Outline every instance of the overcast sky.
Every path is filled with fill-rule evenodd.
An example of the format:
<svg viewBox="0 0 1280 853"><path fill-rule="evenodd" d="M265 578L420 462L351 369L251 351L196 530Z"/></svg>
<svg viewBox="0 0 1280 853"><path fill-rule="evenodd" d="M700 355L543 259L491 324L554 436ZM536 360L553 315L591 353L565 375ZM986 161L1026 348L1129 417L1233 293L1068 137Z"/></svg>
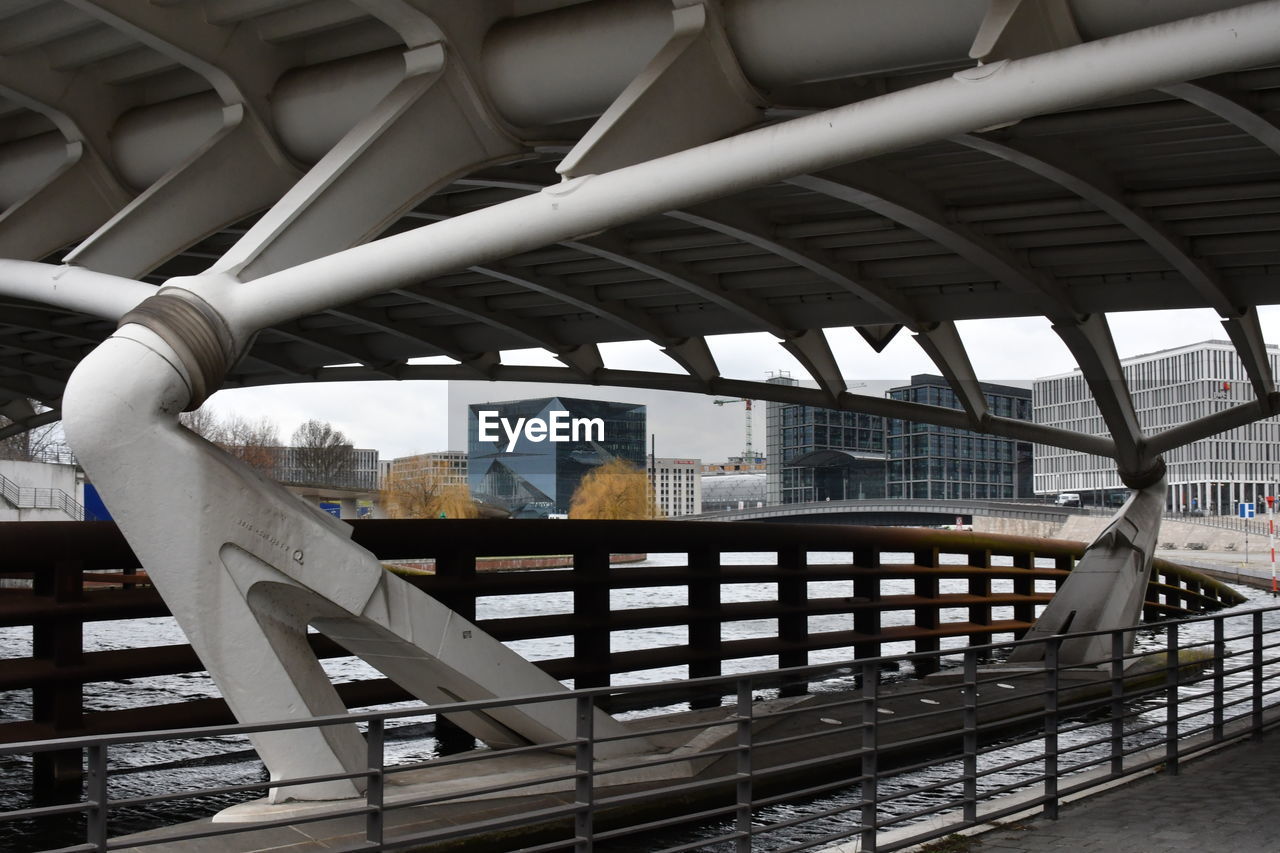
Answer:
<svg viewBox="0 0 1280 853"><path fill-rule="evenodd" d="M320 383L220 391L206 405L218 412L270 418L277 422L284 441L308 417L331 421L359 447L377 448L385 458L450 448L465 449L465 403L568 394L649 405L649 429L657 435L658 455L698 457L711 462L740 452L744 443L742 405L713 406L705 396L587 386L554 386L526 383L455 383L451 401L447 382ZM979 377L989 381L1026 381L1075 369L1073 360L1044 317L960 322L960 331ZM1108 316L1122 358L1212 339L1226 340L1226 335L1212 310L1116 313ZM861 380L905 380L913 374L938 372L909 334L903 331L880 355L873 352L852 329L830 329L826 333L847 380L854 386ZM709 343L725 377L758 380L782 369L801 380L809 378L796 361L768 334L711 337ZM608 367L680 372L652 342L602 345L602 353ZM1264 333L1269 344L1280 344L1280 305L1259 309ZM542 351L506 352L506 363L559 364ZM762 404L755 415L755 448L764 450L764 414Z"/></svg>

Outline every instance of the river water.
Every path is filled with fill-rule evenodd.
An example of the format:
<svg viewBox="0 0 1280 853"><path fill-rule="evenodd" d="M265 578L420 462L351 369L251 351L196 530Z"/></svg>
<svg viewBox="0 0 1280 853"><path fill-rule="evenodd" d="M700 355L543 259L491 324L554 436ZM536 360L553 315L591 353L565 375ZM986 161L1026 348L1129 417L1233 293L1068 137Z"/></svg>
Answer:
<svg viewBox="0 0 1280 853"><path fill-rule="evenodd" d="M112 799L265 781L266 772L244 738L204 738L110 749ZM84 703L87 710L113 710L218 696L217 688L203 672L86 685ZM168 617L85 624L85 651L167 645L186 641L173 619ZM205 815L257 795L239 794L116 809L111 812L111 835L160 826ZM15 853L77 843L84 839L78 823L64 818L56 831L26 823L0 824L0 849ZM572 612L572 594L556 593L537 596L487 597L477 601L477 619L507 618ZM425 760L437 756L438 747L428 728L412 720L388 726L386 749L388 765ZM0 811L29 806L30 759L22 756L0 758ZM771 850L837 831L848 831L857 813L816 820L761 839L754 849ZM684 587L613 590L610 605L615 610L687 604ZM613 633L612 652L687 643L687 630L684 625ZM857 790L766 809L757 818L766 823L853 805ZM511 642L510 646L532 661L572 655L571 636ZM721 595L725 602L771 600L777 597L776 583L724 584ZM31 655L31 628L0 628L0 658L23 658ZM380 676L357 657L322 662L335 683ZM776 636L776 620L748 620L725 624L721 636L727 640ZM0 692L0 719L30 719L31 691ZM677 680L688 676L684 666L617 675L614 684ZM724 662L725 674L775 670L778 659L769 656ZM956 795L945 791L901 799L885 812L903 813ZM810 598L850 596L849 581L821 581L808 583ZM810 633L850 629L849 615L810 616ZM921 783L956 769L945 768L880 784L882 794ZM773 564L774 553L724 553L722 564ZM1007 784L1039 773L1037 765L983 780L985 788ZM848 660L851 649L835 649L810 653L811 664ZM915 616L910 610L883 612L884 626L910 624ZM848 563L849 552L810 553L810 563ZM684 554L654 554L643 565L684 565ZM1162 637L1156 629L1140 631L1139 648L1162 648ZM913 593L912 582L887 580L881 589L884 595ZM710 826L695 830L678 840L712 837L727 828ZM910 643L885 644L884 656L913 652ZM967 592L967 581L943 581L940 592ZM1187 636L1208 640L1212 629L1207 625L1187 628ZM912 563L912 555L883 554L884 563ZM967 637L943 638L942 648L963 648ZM852 680L836 680L814 689L849 689ZM1010 760L998 752L983 759L989 767ZM966 609L942 613L942 619L967 619ZM1012 591L1012 581L995 581L992 592ZM910 664L904 664L890 679L910 678ZM994 608L993 618L1012 618L1011 608ZM1083 730L1072 735L1078 743L1099 735ZM1052 591L1052 581L1037 581L1039 591ZM1261 601L1244 604L1240 610L1260 606Z"/></svg>

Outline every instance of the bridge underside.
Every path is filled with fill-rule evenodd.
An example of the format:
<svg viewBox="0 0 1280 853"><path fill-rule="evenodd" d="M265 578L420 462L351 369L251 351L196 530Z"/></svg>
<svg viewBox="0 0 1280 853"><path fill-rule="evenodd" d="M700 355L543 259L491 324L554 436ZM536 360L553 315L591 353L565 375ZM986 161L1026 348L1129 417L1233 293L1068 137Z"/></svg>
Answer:
<svg viewBox="0 0 1280 853"><path fill-rule="evenodd" d="M1056 599L1052 630L1129 626L1137 614L1156 532L1166 450L1276 413L1280 403L1256 308L1278 301L1280 170L1280 3L928 0L868 5L811 0L522 2L29 0L0 11L0 411L14 423L0 437L62 416L70 440L234 710L250 720L325 712L338 701L304 643L308 624L325 630L423 699L539 689L546 676L504 653L472 624L390 580L344 530L178 426L177 415L226 385L365 379L519 379L659 388L808 403L992 433L1112 458L1134 496ZM1156 432L1137 418L1105 313L1159 307L1216 310L1248 376L1248 394L1216 414ZM1098 409L1080 433L1000 417L989 411L956 325L957 320L1043 315L1078 362ZM846 387L830 339L855 332L875 351L906 329L955 389L959 410L860 396ZM807 371L816 389L725 379L707 337L734 332L767 332ZM355 731L333 731L304 744L263 735L259 744L275 778L352 772L361 763ZM469 721L491 743L570 738L574 720L550 707ZM669 357L670 373L632 371L609 365L602 344L644 340ZM505 354L532 346L555 356L559 368L508 363ZM264 678L289 694L277 703L260 695Z"/></svg>
<svg viewBox="0 0 1280 853"><path fill-rule="evenodd" d="M0 388L6 416L26 424L55 417L70 370L132 307L176 275L258 284L289 305L240 335L220 386L370 379L491 378L661 387L885 412L887 403L847 393L827 341L857 331L876 349L907 328L957 387L965 412L911 414L1016 431L984 411L954 320L1047 315L1082 365L1127 468L1145 469L1183 434L1140 443L1105 327L1094 315L1146 308L1214 308L1223 318L1251 379L1253 397L1213 426L1228 426L1274 411L1274 386L1253 307L1275 302L1275 210L1280 201L1280 70L1269 48L1252 54L1183 25L1144 38L1129 31L1241 3L1211 0L1154 5L913 0L893 7L807 2L535 3L514 19L505 3L383 2L256 4L42 0L13 7L0 49L0 258L57 262L130 280L5 269L0 277ZM706 171L690 157L672 159L617 189L617 210L593 210L563 234L489 217L503 237L474 257L444 254L414 230L533 196L565 179L606 172L736 135L743 141L707 156L738 161L737 174L684 199L640 200L636 187ZM785 391L723 379L706 336L768 331L820 386ZM289 286L280 272L374 238L410 232L430 261L368 272L367 287L328 289L313 278ZM849 118L830 157L804 163L796 119L833 110ZM668 375L612 368L599 344L647 340L671 358ZM1110 441L1038 432L1030 438L1116 457ZM1027 74L1080 84L1074 92L999 90ZM1274 12L1264 4L1220 22L1269 34ZM556 356L560 368L503 363L503 354L535 347ZM1075 53L1077 66L1019 66ZM771 128L761 149L745 143L751 128ZM300 301L278 295L302 287L317 297ZM30 398L56 410L41 417L26 406ZM999 95L1005 114L983 111ZM894 132L866 138L882 122Z"/></svg>

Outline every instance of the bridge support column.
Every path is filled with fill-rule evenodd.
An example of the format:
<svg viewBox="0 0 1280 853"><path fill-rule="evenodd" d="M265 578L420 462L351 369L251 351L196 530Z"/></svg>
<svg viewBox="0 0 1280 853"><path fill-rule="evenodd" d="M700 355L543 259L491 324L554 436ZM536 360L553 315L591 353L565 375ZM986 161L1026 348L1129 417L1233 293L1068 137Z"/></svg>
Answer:
<svg viewBox="0 0 1280 853"><path fill-rule="evenodd" d="M126 317L120 329L80 363L67 386L63 408L65 429L87 471L109 497L117 522L240 722L301 720L347 710L306 641L308 626L324 633L427 703L563 692L558 682L445 606L384 569L373 555L350 541L350 526L307 504L177 423L177 413L219 381L232 352L213 308L196 297L172 292L154 297ZM261 733L251 738L275 782L270 799L336 799L357 795L361 778L291 785L286 779L358 773L366 767L365 747L355 725ZM515 708L453 715L453 721L494 747L569 740L576 736L576 711L568 699ZM597 736L625 736L628 730L601 712L594 724ZM600 745L597 758L644 748L642 739Z"/></svg>
<svg viewBox="0 0 1280 853"><path fill-rule="evenodd" d="M1087 550L1024 639L1033 639L1071 632L1128 629L1139 623L1165 500L1165 476L1134 493ZM1108 659L1111 653L1110 636L1102 635L1063 642L1058 661L1063 665L1079 665ZM1012 663L1037 663L1044 661L1045 647L1039 643L1018 647L1010 658ZM1133 634L1131 630L1126 635L1125 652L1133 650Z"/></svg>

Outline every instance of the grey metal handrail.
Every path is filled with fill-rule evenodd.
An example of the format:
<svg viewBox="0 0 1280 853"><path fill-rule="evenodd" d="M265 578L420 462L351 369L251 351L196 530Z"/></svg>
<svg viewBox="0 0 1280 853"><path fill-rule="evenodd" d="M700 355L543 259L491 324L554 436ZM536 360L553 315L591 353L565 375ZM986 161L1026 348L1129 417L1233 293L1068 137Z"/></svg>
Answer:
<svg viewBox="0 0 1280 853"><path fill-rule="evenodd" d="M816 710L857 707L860 716L846 725L779 737L753 730L759 690L830 676L831 664L682 681L688 691L713 689L729 700L716 724L735 728L736 736L711 754L729 758L727 774L672 783L665 792L692 798L723 791L731 801L695 812L694 818L712 827L702 833L705 844L730 843L740 852L760 849L770 834L818 818L841 816L847 827L788 850L858 838L867 852L898 850L1036 806L1052 819L1062 798L1161 765L1174 774L1184 758L1226 740L1262 733L1267 706L1280 701L1280 658L1275 657L1277 627L1266 627L1264 616L1280 611L1275 607L1165 623L1165 659L1140 679L1126 667L1144 653L1123 654L1123 631L1059 635L1046 639L860 659L844 666L843 678L857 678L852 693L836 693ZM89 782L85 799L72 805L0 812L0 822L79 811L87 817L86 850L102 851L137 845L137 839L115 841L107 836L110 809L191 797L208 797L332 779L364 777L369 783L365 796L333 810L256 824L196 824L163 834L166 842L233 834L347 816L365 818L365 849L377 849L385 842L427 844L503 829L560 822L565 832L551 843L521 848L593 850L595 843L636 831L636 826L598 829L595 814L653 803L654 791L610 792L597 784L602 775L622 772L628 765L596 766L591 708L600 696L668 691L672 682L573 691L579 725L573 739L510 750L476 751L407 767L386 766L383 735L387 721L565 700L564 694L511 697L281 722L59 739L0 746L0 757L70 749L87 750ZM132 744L356 723L368 724L366 769L343 774L212 788L123 800L109 798L109 750ZM517 794L530 780L501 781L466 793L436 793L411 802L384 800L386 777L436 763L478 765L517 753L569 750L564 768L553 775L573 793L562 804L423 829L386 839L386 812L475 795ZM931 720L931 725L907 743L915 752L931 751L934 757L906 765L883 762L885 728L896 689L885 684L885 669L907 661L918 667L946 664L953 680L911 688L918 712L901 720ZM765 821L761 811L787 798L765 789L780 774L815 774L798 796L844 789L843 800L802 817ZM1071 668L1061 665L1057 651L1064 641L1104 634L1112 636L1110 657ZM1046 665L1036 670L981 670L977 664L1030 641L1044 644ZM843 737L817 756L792 757L767 768L752 763L753 750L829 739ZM641 825L654 850L690 849L684 841L661 833L689 824L690 815L666 814ZM806 710L800 705L770 707L764 715L781 721ZM1081 695L1078 677L1068 669L1094 672L1095 695ZM1198 623L1212 623L1212 638L1187 642L1188 628ZM1015 700L1024 704L1012 717L990 719L992 708ZM1180 654L1199 648L1207 672L1194 672ZM1009 805L996 797L1030 785L1039 789ZM954 695L959 686L962 704L941 710L931 696ZM1006 774L1019 767L1043 770L1009 785ZM1038 747L1031 755L1002 756L1011 745ZM924 792L932 796L927 808L903 805ZM1086 715L1109 708L1111 718L1100 722ZM833 765L847 771L832 782L825 779ZM679 731L679 727L653 727L645 735ZM947 729L944 722L959 708L959 724ZM980 717L976 696L988 695ZM926 824L908 823L923 817L942 818ZM632 769L655 765L637 760Z"/></svg>
<svg viewBox="0 0 1280 853"><path fill-rule="evenodd" d="M1260 513L1252 519L1245 519L1238 516L1226 515L1199 515L1194 512L1166 511L1163 515L1164 520L1173 521L1242 532L1246 531L1251 535L1266 536L1268 531L1268 522L1265 511Z"/></svg>
<svg viewBox="0 0 1280 853"><path fill-rule="evenodd" d="M53 464L79 465L73 451L65 444L52 444L47 446L32 449L28 454L30 461Z"/></svg>
<svg viewBox="0 0 1280 853"><path fill-rule="evenodd" d="M0 496L16 508L43 508L60 510L72 519L78 521L85 520L85 508L64 490L55 488L24 487L0 473Z"/></svg>

